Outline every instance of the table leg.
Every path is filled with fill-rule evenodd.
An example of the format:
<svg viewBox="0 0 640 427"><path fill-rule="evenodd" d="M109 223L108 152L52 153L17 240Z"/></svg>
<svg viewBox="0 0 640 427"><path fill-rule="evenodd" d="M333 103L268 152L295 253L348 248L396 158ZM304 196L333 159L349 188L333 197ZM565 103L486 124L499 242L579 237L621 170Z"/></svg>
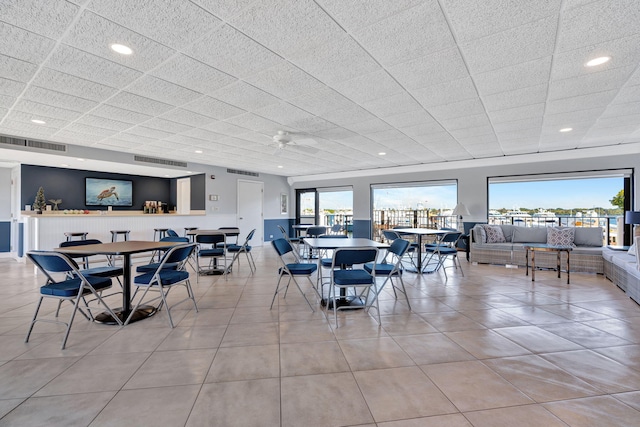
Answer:
<svg viewBox="0 0 640 427"><path fill-rule="evenodd" d="M561 278L561 255L562 251L558 250L557 253L557 270L558 278Z"/></svg>
<svg viewBox="0 0 640 427"><path fill-rule="evenodd" d="M529 248L526 248L525 251L526 275L527 277L529 274Z"/></svg>
<svg viewBox="0 0 640 427"><path fill-rule="evenodd" d="M532 250L531 261L532 259L532 269L531 273L532 281L533 283L535 280L535 255L536 251L534 250Z"/></svg>
<svg viewBox="0 0 640 427"><path fill-rule="evenodd" d="M570 284L570 250L568 250L567 253L567 284Z"/></svg>

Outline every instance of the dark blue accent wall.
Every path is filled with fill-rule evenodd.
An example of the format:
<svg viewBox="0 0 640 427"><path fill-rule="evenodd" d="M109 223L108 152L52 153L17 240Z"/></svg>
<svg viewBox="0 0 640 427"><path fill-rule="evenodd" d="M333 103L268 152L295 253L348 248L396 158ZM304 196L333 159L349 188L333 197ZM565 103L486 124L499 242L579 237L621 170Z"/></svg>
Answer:
<svg viewBox="0 0 640 427"><path fill-rule="evenodd" d="M10 252L11 250L10 246L11 240L11 221L5 222L0 222L0 252Z"/></svg>
<svg viewBox="0 0 640 427"><path fill-rule="evenodd" d="M366 238L371 239L371 220L359 220L353 219L353 238Z"/></svg>
<svg viewBox="0 0 640 427"><path fill-rule="evenodd" d="M133 206L129 207L114 206L113 210L142 210L145 201L150 200L161 201L169 204L171 210L177 202L175 179L142 176L50 167L27 165L21 165L21 206L33 204L38 189L42 186L44 190L46 200L53 199L60 199L64 201L59 205L59 209L96 209L95 205L90 207L85 205L85 177L98 178L131 180L133 184ZM191 176L191 210L205 210L205 174Z"/></svg>
<svg viewBox="0 0 640 427"><path fill-rule="evenodd" d="M270 241L282 237L282 234L278 228L278 225L282 226L285 230L290 229L290 220L286 218L281 219L268 219L264 221L264 241ZM273 235L273 237L269 236ZM292 236L292 234L289 235Z"/></svg>
<svg viewBox="0 0 640 427"><path fill-rule="evenodd" d="M19 222L18 227L18 235L19 233L18 240L18 256L23 258L24 254L24 242L23 244L24 236L24 224Z"/></svg>

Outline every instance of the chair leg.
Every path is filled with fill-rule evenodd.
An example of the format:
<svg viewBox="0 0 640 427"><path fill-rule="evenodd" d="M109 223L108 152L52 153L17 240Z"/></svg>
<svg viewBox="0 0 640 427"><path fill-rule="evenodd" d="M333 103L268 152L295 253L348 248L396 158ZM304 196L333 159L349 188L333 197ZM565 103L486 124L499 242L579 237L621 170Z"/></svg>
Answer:
<svg viewBox="0 0 640 427"><path fill-rule="evenodd" d="M30 325L24 342L26 343L29 341L30 335L36 322L37 315L41 306L42 300L43 302L44 297L41 296L39 300L32 320Z"/></svg>
<svg viewBox="0 0 640 427"><path fill-rule="evenodd" d="M282 273L281 275L280 273L278 282L276 288L276 289L273 296L272 301L270 308L271 310L272 308L276 297L279 291L279 289L282 277ZM287 287L288 289L288 284Z"/></svg>

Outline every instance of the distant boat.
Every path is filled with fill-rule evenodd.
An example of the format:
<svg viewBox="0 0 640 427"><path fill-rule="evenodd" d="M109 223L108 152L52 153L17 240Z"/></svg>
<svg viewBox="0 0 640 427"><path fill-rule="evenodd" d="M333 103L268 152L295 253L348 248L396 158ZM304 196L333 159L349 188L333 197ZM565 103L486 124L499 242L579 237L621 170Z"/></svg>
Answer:
<svg viewBox="0 0 640 427"><path fill-rule="evenodd" d="M532 215L533 219L539 222L541 221L547 223L555 223L558 221L558 217L555 213L542 208L539 208L537 212L536 212Z"/></svg>
<svg viewBox="0 0 640 427"><path fill-rule="evenodd" d="M518 209L513 209L515 210L509 211L504 215L508 218L512 218L513 223L523 223L531 219L531 215Z"/></svg>

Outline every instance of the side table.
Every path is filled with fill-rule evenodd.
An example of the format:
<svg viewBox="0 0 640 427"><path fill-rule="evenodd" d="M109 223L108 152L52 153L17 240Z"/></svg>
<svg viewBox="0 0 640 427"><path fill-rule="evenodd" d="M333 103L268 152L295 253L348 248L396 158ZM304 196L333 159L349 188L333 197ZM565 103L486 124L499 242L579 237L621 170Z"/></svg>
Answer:
<svg viewBox="0 0 640 427"><path fill-rule="evenodd" d="M526 276L529 276L529 251L531 251L532 276L532 282L535 281L535 254L537 251L546 252L557 252L557 266L558 278L561 278L561 252L567 252L567 284L570 284L570 253L574 247L568 246L562 246L543 244L526 244L524 247L526 251L525 257L526 259Z"/></svg>

